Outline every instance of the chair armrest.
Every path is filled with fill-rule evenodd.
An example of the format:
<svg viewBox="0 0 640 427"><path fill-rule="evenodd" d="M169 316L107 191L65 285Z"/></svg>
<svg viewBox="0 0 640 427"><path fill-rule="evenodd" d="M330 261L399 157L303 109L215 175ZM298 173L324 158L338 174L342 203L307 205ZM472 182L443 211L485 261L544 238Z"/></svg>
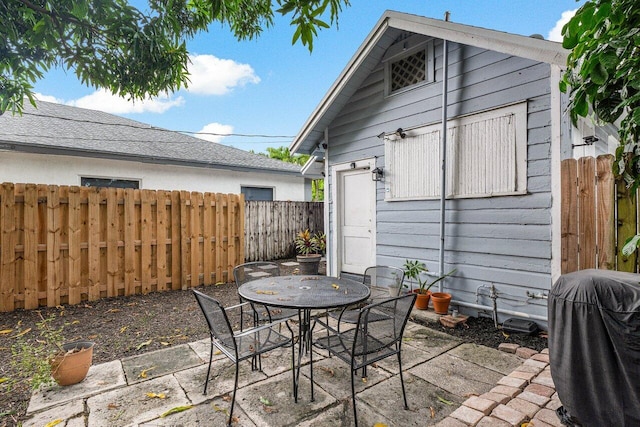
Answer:
<svg viewBox="0 0 640 427"><path fill-rule="evenodd" d="M288 329L294 334L287 322L288 319L281 319L276 321L246 330L241 331L236 333L234 333L234 337L240 337L249 335L259 331L271 328L274 326L284 323L286 323Z"/></svg>
<svg viewBox="0 0 640 427"><path fill-rule="evenodd" d="M245 302L231 306L225 307L224 310L227 311L239 308L240 307L247 306L251 304L248 302Z"/></svg>

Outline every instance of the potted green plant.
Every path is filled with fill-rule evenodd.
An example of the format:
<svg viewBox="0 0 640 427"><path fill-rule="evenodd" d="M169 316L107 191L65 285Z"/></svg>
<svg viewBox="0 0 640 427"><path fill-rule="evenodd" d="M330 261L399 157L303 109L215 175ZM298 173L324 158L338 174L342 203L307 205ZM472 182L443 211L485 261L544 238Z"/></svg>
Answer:
<svg viewBox="0 0 640 427"><path fill-rule="evenodd" d="M64 326L56 328L51 325L56 316L51 316L45 319L40 312L41 321L37 322L37 337L30 339L28 330L20 333L19 339L12 347L12 364L18 368L33 389L51 385L54 381L59 385L64 386L79 383L85 378L91 365L94 343L90 341L77 341L66 343L63 334Z"/></svg>
<svg viewBox="0 0 640 427"><path fill-rule="evenodd" d="M322 254L322 252L326 246L326 239L323 233L313 234L307 229L296 234L295 245L297 253L297 261L300 265L299 269L301 274L310 275L317 275Z"/></svg>
<svg viewBox="0 0 640 427"><path fill-rule="evenodd" d="M429 299L433 300L433 296L436 295L439 301L443 301L447 300L446 304L447 306L444 315L448 309L448 304L451 299L451 295L446 293L431 293L430 289L435 284L456 272L456 269L438 277L430 283L427 278L423 278L422 274L429 271L424 263L417 260L405 260L403 267L405 271L405 277L409 279L411 284L411 291L417 293L417 296L415 306L418 309L424 310L428 309ZM413 285L414 279L418 284L418 288L414 290ZM439 305L439 310L435 310L437 314L444 314L438 311L443 309ZM446 296L446 295L448 295L448 301Z"/></svg>

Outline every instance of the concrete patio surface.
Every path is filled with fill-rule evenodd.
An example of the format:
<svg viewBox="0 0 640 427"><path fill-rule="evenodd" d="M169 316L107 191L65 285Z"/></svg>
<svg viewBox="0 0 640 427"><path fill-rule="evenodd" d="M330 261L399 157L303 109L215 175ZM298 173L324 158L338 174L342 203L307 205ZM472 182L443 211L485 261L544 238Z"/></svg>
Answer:
<svg viewBox="0 0 640 427"><path fill-rule="evenodd" d="M411 321L407 326L403 342L403 367L409 410L403 408L397 359L389 358L368 368L366 382L357 377L356 385L359 425L458 427L465 426L518 426L532 419L531 427L562 426L554 412L560 405L550 376L547 353L508 345L499 350L462 342L456 338ZM233 385L234 365L221 354L215 354L207 397L202 394L209 355L209 339L92 366L86 379L78 385L37 391L31 398L24 427L43 426L60 419L58 426L76 427L133 426L223 426L226 422ZM263 355L262 371L252 371L248 362L241 364L239 385L234 412L238 426L353 426L349 367L336 358L328 358L325 352L314 349L314 367L315 401L310 402L309 360L307 355L303 360L298 404L293 399L290 351L286 348ZM435 314L413 310L413 320ZM180 407L189 409L167 415L169 410Z"/></svg>

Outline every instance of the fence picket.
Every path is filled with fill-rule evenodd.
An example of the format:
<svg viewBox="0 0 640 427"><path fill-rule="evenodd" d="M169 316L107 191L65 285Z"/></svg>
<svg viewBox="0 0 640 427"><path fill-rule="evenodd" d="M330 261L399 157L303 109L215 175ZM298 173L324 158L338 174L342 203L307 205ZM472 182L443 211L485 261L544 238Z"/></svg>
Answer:
<svg viewBox="0 0 640 427"><path fill-rule="evenodd" d="M600 156L596 159L597 193L596 195L597 203L597 233L596 238L598 250L598 268L602 269L615 270L615 195L613 190L615 181L612 172L612 167L614 158L610 155Z"/></svg>
<svg viewBox="0 0 640 427"><path fill-rule="evenodd" d="M88 256L89 266L88 289L88 301L94 301L100 298L100 231L101 227L100 220L100 200L98 188L90 188L88 196L88 215L89 219L88 238Z"/></svg>
<svg viewBox="0 0 640 427"><path fill-rule="evenodd" d="M223 221L222 221L224 212L223 209L223 198L222 194L218 193L215 199L215 229L216 231L215 250L216 267L215 282L223 282Z"/></svg>
<svg viewBox="0 0 640 427"><path fill-rule="evenodd" d="M13 310L15 297L14 287L15 265L15 255L16 233L14 218L15 203L14 190L14 185L10 183L3 183L0 195L2 202L0 213L0 225L2 228L0 235L0 310L7 311Z"/></svg>
<svg viewBox="0 0 640 427"><path fill-rule="evenodd" d="M37 212L38 206L37 187L33 184L27 184L25 188L24 197L24 248L23 252L24 284L24 309L33 309L39 307L39 297L37 275L38 245L37 236L37 221L38 217Z"/></svg>
<svg viewBox="0 0 640 427"><path fill-rule="evenodd" d="M191 203L189 197L189 192L185 191L180 191L180 228L181 250L180 254L182 270L181 278L180 289L184 290L188 289L188 276L190 272L190 241L188 232L189 232L190 209Z"/></svg>
<svg viewBox="0 0 640 427"><path fill-rule="evenodd" d="M152 279L152 235L153 227L152 202L156 197L155 192L151 190L141 190L141 197L141 252L141 293L144 295L152 291L151 285Z"/></svg>
<svg viewBox="0 0 640 427"><path fill-rule="evenodd" d="M578 214L579 222L578 226L579 240L579 263L580 269L596 268L596 226L595 222L596 218L595 199L595 158L588 158L582 158L578 160L578 175L580 178L578 188Z"/></svg>
<svg viewBox="0 0 640 427"><path fill-rule="evenodd" d="M106 232L107 246L106 250L107 264L106 292L108 297L114 297L118 295L117 285L118 275L118 226L119 221L118 210L117 193L115 188L108 188L106 191Z"/></svg>
<svg viewBox="0 0 640 427"><path fill-rule="evenodd" d="M135 199L134 190L130 189L125 189L124 192L124 281L125 295L130 295L135 294Z"/></svg>
<svg viewBox="0 0 640 427"><path fill-rule="evenodd" d="M182 268L182 264L181 251L182 247L181 236L181 218L180 211L181 213L180 191L174 190L171 194L171 210L170 214L171 222L171 285L171 289L176 290L181 288L182 284L182 278L181 274Z"/></svg>
<svg viewBox="0 0 640 427"><path fill-rule="evenodd" d="M60 256L60 208L59 191L58 186L50 185L47 189L47 221L46 225L47 233L47 241L46 245L47 255L47 307L54 307L60 304L60 298L62 283L62 278Z"/></svg>
<svg viewBox="0 0 640 427"><path fill-rule="evenodd" d="M165 291L167 288L167 208L167 192L159 189L156 193L156 250L155 257L156 263L157 291Z"/></svg>
<svg viewBox="0 0 640 427"><path fill-rule="evenodd" d="M214 219L212 205L212 193L205 193L203 197L203 250L203 283L207 285L212 283L212 274L214 271L213 267L214 263L214 254L212 244L214 224Z"/></svg>

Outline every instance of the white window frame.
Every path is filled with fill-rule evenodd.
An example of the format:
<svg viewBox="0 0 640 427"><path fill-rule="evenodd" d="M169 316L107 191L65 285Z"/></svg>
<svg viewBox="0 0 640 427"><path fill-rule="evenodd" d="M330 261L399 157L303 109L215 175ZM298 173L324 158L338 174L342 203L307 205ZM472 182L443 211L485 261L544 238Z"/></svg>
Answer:
<svg viewBox="0 0 640 427"><path fill-rule="evenodd" d="M447 124L448 133L447 144L447 198L481 198L499 196L526 194L527 174L527 102L522 102L471 115L463 116L449 120ZM403 139L396 135L390 135L385 138L385 201L416 200L436 199L440 197L440 143L441 122L419 128L404 130L407 136ZM462 164L477 160L473 152L458 152L458 158L455 157L456 149L460 147L455 135L463 126L495 120L507 120L513 146L506 155L513 158L512 180L510 190L479 192L474 184L479 179L476 174L475 181L459 167L455 168L458 162ZM500 168L503 164L489 164L485 163L476 168L476 173L487 167ZM458 192L454 192L453 179L468 179L463 182L457 181ZM401 184L394 188L394 182ZM478 145L477 139L471 142Z"/></svg>

